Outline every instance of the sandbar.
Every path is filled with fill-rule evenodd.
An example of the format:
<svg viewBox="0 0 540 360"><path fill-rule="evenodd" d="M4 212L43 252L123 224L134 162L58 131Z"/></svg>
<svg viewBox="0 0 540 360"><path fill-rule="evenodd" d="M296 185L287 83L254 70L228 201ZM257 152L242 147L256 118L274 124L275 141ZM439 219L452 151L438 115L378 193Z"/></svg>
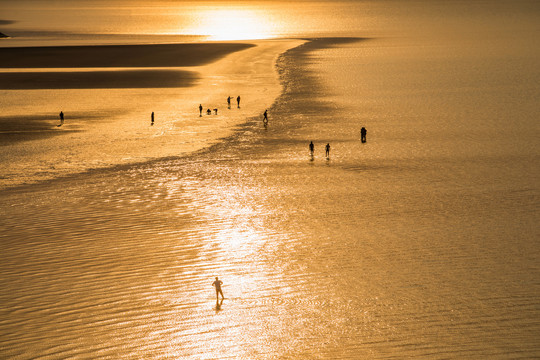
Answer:
<svg viewBox="0 0 540 360"><path fill-rule="evenodd" d="M29 47L0 48L0 68L67 68L118 67L170 67L199 66L211 63L231 53L253 47L253 44L243 43L186 43L182 44L117 45Z"/></svg>
<svg viewBox="0 0 540 360"><path fill-rule="evenodd" d="M238 125L245 123L247 119L261 116L280 95L282 88L276 68L276 60L281 53L306 42L299 39L253 40L248 44L241 42L225 45L227 49L245 49L231 52L209 63L211 57L192 59L184 61L176 60L175 65L197 63L201 65L161 68L153 66L158 62L148 58L146 64L154 67L82 68L45 68L43 63L35 63L39 68L19 68L0 70L4 74L14 73L24 78L24 72L39 73L90 73L127 71L136 77L139 71L150 70L145 77L152 76L152 71L176 71L197 74L192 86L160 87L140 80L126 79L126 88L91 88L98 80L87 79L77 88L24 89L3 91L3 113L0 117L0 165L0 189L44 180L88 170L187 154L210 146L232 134ZM199 116L199 103L206 109L219 109L218 113ZM66 115L65 123L58 128L60 110ZM203 43L204 47L220 47L219 43ZM233 105L228 109L226 101L229 96L233 98ZM236 96L242 96L240 107L236 106ZM150 124L150 115L155 112L155 124ZM136 46L141 49L153 48L149 46ZM180 44L177 48L186 48L187 44ZM99 47L87 47L99 51Z"/></svg>
<svg viewBox="0 0 540 360"><path fill-rule="evenodd" d="M71 46L11 48L0 48L0 68L7 69L0 72L0 90L40 90L85 89L179 88L195 86L200 77L198 72L184 69L196 66L204 66L215 62L232 53L254 47L252 43L183 43L173 44ZM57 113L48 115L22 114L0 117L0 134L1 146L16 141L25 141L44 138L57 135L65 135L68 131L56 131ZM39 69L39 71L29 71L29 69ZM69 116L73 120L73 111Z"/></svg>
<svg viewBox="0 0 540 360"><path fill-rule="evenodd" d="M195 72L182 70L162 69L153 69L149 70L126 70L104 71L73 71L59 72L55 71L47 72L0 72L0 89L5 90L53 89L103 89L126 88L167 88L186 87L193 86L200 76Z"/></svg>

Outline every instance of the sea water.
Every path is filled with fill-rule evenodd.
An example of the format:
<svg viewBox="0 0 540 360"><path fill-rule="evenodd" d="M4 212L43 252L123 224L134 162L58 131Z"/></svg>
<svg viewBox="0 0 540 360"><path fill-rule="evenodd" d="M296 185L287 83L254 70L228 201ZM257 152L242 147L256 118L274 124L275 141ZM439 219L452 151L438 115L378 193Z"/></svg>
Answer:
<svg viewBox="0 0 540 360"><path fill-rule="evenodd" d="M101 170L2 192L2 277L0 337L2 353L7 358L249 358L533 358L539 356L538 166L538 49L534 44L538 7L532 2L459 3L435 2L314 3L310 10L340 7L357 18L371 14L372 34L352 33L359 38L318 40L287 52L277 64L284 91L269 110L269 125L265 128L259 118L249 120L232 136L210 148L185 157ZM217 274L224 281L225 300L217 305L211 284ZM358 141L361 126L368 129L366 144ZM316 145L313 158L307 149L310 140ZM332 146L327 160L323 149L327 142ZM374 36L383 29L386 36Z"/></svg>

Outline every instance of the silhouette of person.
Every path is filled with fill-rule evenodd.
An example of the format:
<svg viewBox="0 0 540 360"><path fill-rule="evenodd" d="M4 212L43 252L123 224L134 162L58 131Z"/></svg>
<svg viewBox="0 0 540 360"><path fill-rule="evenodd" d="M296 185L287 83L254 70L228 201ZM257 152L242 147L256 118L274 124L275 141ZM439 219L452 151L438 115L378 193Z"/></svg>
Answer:
<svg viewBox="0 0 540 360"><path fill-rule="evenodd" d="M325 148L326 148L326 156L328 159L330 151L330 146L328 142Z"/></svg>
<svg viewBox="0 0 540 360"><path fill-rule="evenodd" d="M215 114L216 116L218 113L218 109L216 108L213 109Z"/></svg>
<svg viewBox="0 0 540 360"><path fill-rule="evenodd" d="M151 126L155 125L154 124L154 112L152 112L151 115Z"/></svg>
<svg viewBox="0 0 540 360"><path fill-rule="evenodd" d="M209 109L207 109L206 113L208 114L206 115L211 115L212 111Z"/></svg>
<svg viewBox="0 0 540 360"><path fill-rule="evenodd" d="M202 104L199 105L200 117L202 117L202 111L203 109Z"/></svg>
<svg viewBox="0 0 540 360"><path fill-rule="evenodd" d="M221 286L223 283L221 280L220 281L216 275L215 280L212 284L215 288L216 292L216 299L219 300L219 295L221 294L222 299L224 299L224 296L222 291Z"/></svg>
<svg viewBox="0 0 540 360"><path fill-rule="evenodd" d="M62 126L64 123L64 113L61 111L59 115L60 119L60 124L57 126Z"/></svg>
<svg viewBox="0 0 540 360"><path fill-rule="evenodd" d="M267 111L266 109L263 115L263 125L266 127L268 124L268 120Z"/></svg>
<svg viewBox="0 0 540 360"><path fill-rule="evenodd" d="M311 156L313 157L314 153L314 145L312 141L311 141L309 145L309 148Z"/></svg>
<svg viewBox="0 0 540 360"><path fill-rule="evenodd" d="M240 96L237 96L237 107L240 108L240 100L241 100Z"/></svg>
<svg viewBox="0 0 540 360"><path fill-rule="evenodd" d="M229 110L231 106L231 98L229 95L227 99L228 106Z"/></svg>
<svg viewBox="0 0 540 360"><path fill-rule="evenodd" d="M364 143L368 140L366 138L367 132L367 131L365 127L362 127L361 130L361 142Z"/></svg>

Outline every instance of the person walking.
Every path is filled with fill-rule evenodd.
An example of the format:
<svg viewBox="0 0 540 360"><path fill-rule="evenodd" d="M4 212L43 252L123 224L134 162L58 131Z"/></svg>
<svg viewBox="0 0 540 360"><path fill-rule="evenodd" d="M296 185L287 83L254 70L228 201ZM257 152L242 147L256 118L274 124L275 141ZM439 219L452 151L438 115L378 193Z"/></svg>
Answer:
<svg viewBox="0 0 540 360"><path fill-rule="evenodd" d="M59 114L60 120L60 124L57 126L59 127L63 125L64 123L64 113L61 111Z"/></svg>
<svg viewBox="0 0 540 360"><path fill-rule="evenodd" d="M311 156L312 158L314 155L314 145L312 141L311 141L309 145L309 148Z"/></svg>
<svg viewBox="0 0 540 360"><path fill-rule="evenodd" d="M240 108L240 100L241 100L240 96L237 96L237 107Z"/></svg>
<svg viewBox="0 0 540 360"><path fill-rule="evenodd" d="M228 96L227 101L228 105L228 109L232 108L231 107L231 98L232 97Z"/></svg>
<svg viewBox="0 0 540 360"><path fill-rule="evenodd" d="M366 143L367 139L366 140L367 132L367 131L365 127L362 127L361 130L361 141L362 143Z"/></svg>
<svg viewBox="0 0 540 360"><path fill-rule="evenodd" d="M202 111L203 109L202 104L199 105L200 117L202 117Z"/></svg>
<svg viewBox="0 0 540 360"><path fill-rule="evenodd" d="M221 280L220 281L216 275L215 280L212 285L215 287L216 293L216 298L218 302L219 300L220 293L223 301L224 297L221 287L221 286L223 283Z"/></svg>
<svg viewBox="0 0 540 360"><path fill-rule="evenodd" d="M155 125L154 124L154 112L152 112L151 115L151 126Z"/></svg>
<svg viewBox="0 0 540 360"><path fill-rule="evenodd" d="M326 149L326 157L329 158L330 148L329 142L328 144L327 142Z"/></svg>

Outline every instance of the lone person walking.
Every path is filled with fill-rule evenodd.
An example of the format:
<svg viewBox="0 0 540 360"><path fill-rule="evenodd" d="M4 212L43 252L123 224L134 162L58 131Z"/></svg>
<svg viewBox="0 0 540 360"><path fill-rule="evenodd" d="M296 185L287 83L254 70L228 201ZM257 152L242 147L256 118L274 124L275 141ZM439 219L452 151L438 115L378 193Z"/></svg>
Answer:
<svg viewBox="0 0 540 360"><path fill-rule="evenodd" d="M237 107L240 108L240 100L241 100L240 96L237 96Z"/></svg>
<svg viewBox="0 0 540 360"><path fill-rule="evenodd" d="M202 117L202 111L203 109L202 104L199 105L200 117Z"/></svg>
<svg viewBox="0 0 540 360"><path fill-rule="evenodd" d="M268 123L268 116L267 111L266 109L263 115L263 123L265 127Z"/></svg>
<svg viewBox="0 0 540 360"><path fill-rule="evenodd" d="M215 280L212 285L215 287L216 293L216 298L218 302L219 300L219 295L221 294L222 299L224 299L224 296L222 291L221 286L223 283L221 280L220 281L216 275Z"/></svg>
<svg viewBox="0 0 540 360"><path fill-rule="evenodd" d="M151 115L151 126L155 125L154 124L154 112L152 112Z"/></svg>
<svg viewBox="0 0 540 360"><path fill-rule="evenodd" d="M330 145L331 144L327 143L326 148L326 157L329 158L330 149Z"/></svg>
<svg viewBox="0 0 540 360"><path fill-rule="evenodd" d="M63 125L64 123L64 113L61 111L59 115L60 119L60 124L57 126L59 127Z"/></svg>
<svg viewBox="0 0 540 360"><path fill-rule="evenodd" d="M228 109L230 109L231 105L231 98L232 97L228 96L227 101L228 105Z"/></svg>
<svg viewBox="0 0 540 360"><path fill-rule="evenodd" d="M314 145L312 141L311 141L309 145L309 148L310 152L312 158L314 154Z"/></svg>

